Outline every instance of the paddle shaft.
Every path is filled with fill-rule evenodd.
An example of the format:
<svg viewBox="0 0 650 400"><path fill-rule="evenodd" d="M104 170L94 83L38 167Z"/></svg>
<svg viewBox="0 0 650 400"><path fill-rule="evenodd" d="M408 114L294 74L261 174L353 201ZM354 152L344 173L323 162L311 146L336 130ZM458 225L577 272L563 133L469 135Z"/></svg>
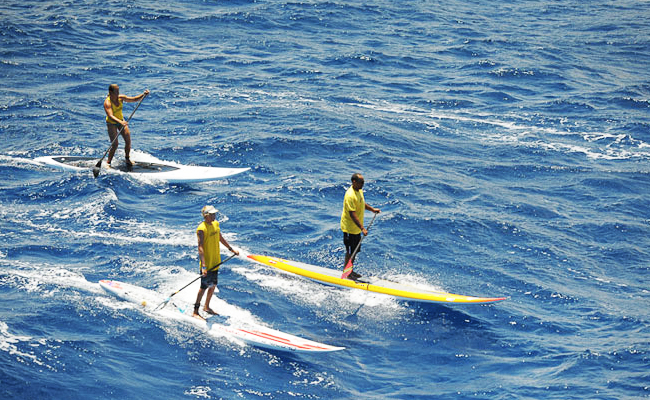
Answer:
<svg viewBox="0 0 650 400"><path fill-rule="evenodd" d="M351 255L344 269L344 272L342 278L346 279L348 275L352 272L353 262L354 259L360 248L361 243L363 240L365 236L361 234L361 237L355 249ZM369 230L373 223L377 214L378 213L374 213L374 215L370 223L366 229Z"/></svg>
<svg viewBox="0 0 650 400"><path fill-rule="evenodd" d="M103 155L101 159L97 163L93 169L93 173L95 177L97 177L101 168L101 164L113 145L118 139L125 127L122 125L114 139L111 141L110 145ZM127 123L128 123L140 105L144 99L149 94L144 94L142 98L139 101L134 109L130 115L127 119Z"/></svg>
<svg viewBox="0 0 650 400"><path fill-rule="evenodd" d="M191 285L193 283L202 277L201 273L200 275L184 286L169 296L164 302L157 306L154 310L158 310L158 309L163 307L170 301L172 297ZM223 264L231 259L237 255L235 253L227 258L216 265L217 266L219 266Z"/></svg>

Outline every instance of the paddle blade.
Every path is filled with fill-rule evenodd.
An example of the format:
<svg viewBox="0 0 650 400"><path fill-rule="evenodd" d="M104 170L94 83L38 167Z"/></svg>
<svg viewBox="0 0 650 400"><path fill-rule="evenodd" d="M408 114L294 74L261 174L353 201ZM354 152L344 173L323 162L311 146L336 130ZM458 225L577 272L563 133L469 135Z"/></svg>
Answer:
<svg viewBox="0 0 650 400"><path fill-rule="evenodd" d="M157 306L154 310L155 311L157 311L165 307L170 300L171 298L171 296Z"/></svg>
<svg viewBox="0 0 650 400"><path fill-rule="evenodd" d="M352 273L353 269L352 259L350 259L346 265L342 274L341 279L347 279L351 273Z"/></svg>
<svg viewBox="0 0 650 400"><path fill-rule="evenodd" d="M97 178L100 172L102 162L103 158L101 159L100 159L94 167L93 170L93 174L95 178Z"/></svg>

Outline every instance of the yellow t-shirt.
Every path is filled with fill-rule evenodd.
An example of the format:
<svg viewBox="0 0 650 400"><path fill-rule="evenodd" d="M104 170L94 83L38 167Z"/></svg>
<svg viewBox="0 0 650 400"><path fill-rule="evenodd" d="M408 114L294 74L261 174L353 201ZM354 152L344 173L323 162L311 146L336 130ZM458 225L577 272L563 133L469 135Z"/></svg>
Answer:
<svg viewBox="0 0 650 400"><path fill-rule="evenodd" d="M361 233L361 229L357 226L349 215L349 211L355 211L358 219L362 226L363 226L364 221L365 201L362 189L355 191L351 185L350 187L346 192L344 199L340 225L343 232L353 234L357 234Z"/></svg>
<svg viewBox="0 0 650 400"><path fill-rule="evenodd" d="M203 245L204 254L207 270L210 271L218 268L214 268L221 262L220 247L220 228L218 222L214 221L208 225L204 220L197 228L197 235L199 231L203 231L204 236Z"/></svg>
<svg viewBox="0 0 650 400"><path fill-rule="evenodd" d="M122 110L123 106L123 102L118 100L118 105L116 105L111 102L111 106L113 114L117 119L124 120ZM114 120L110 119L107 114L106 118L106 122L112 124L116 125L117 124ZM110 95L106 97L108 98L110 102Z"/></svg>

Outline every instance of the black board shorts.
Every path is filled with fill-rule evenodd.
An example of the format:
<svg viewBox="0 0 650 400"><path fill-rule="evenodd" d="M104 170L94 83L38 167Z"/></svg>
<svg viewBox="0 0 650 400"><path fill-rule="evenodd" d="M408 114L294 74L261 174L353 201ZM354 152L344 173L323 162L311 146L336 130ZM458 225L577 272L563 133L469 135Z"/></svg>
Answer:
<svg viewBox="0 0 650 400"><path fill-rule="evenodd" d="M200 288L202 289L206 289L210 287L215 286L218 284L218 269L213 271L209 271L206 275L201 277L201 283Z"/></svg>
<svg viewBox="0 0 650 400"><path fill-rule="evenodd" d="M352 234L344 232L343 233L343 239L346 249L346 253L348 254L352 254L360 242L361 238L361 233L357 234ZM361 248L359 246L359 252Z"/></svg>

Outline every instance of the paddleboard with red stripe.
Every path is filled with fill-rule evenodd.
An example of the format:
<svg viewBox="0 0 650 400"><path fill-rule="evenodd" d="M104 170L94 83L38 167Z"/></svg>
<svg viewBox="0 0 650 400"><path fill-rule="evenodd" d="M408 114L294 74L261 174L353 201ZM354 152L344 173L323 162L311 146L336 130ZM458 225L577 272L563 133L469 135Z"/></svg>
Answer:
<svg viewBox="0 0 650 400"><path fill-rule="evenodd" d="M224 337L262 348L281 351L314 353L339 351L345 348L334 346L303 338L270 328L259 324L247 322L243 323L234 320L233 316L216 316L210 317L206 320L198 319L192 316L193 309L188 305L180 307L171 302L165 307L157 311L153 309L164 300L165 296L148 289L119 281L109 280L102 280L98 282L104 290L122 300L136 304L152 314L188 322L203 328L211 335Z"/></svg>

